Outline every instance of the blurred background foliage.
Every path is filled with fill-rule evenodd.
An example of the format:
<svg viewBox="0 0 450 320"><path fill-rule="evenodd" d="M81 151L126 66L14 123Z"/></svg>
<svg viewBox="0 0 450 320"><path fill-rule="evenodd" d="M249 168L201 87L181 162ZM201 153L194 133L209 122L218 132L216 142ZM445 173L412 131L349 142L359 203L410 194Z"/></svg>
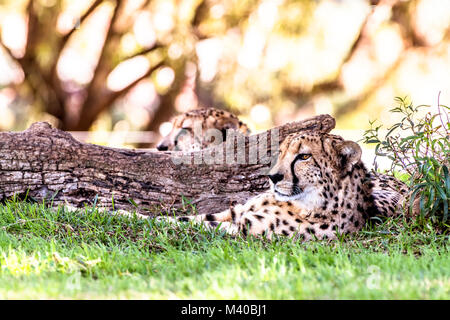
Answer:
<svg viewBox="0 0 450 320"><path fill-rule="evenodd" d="M363 130L369 127L369 119L377 118L386 124L395 121L389 113L395 97L408 95L415 103L432 103L441 90L441 103L446 103L450 97L450 0L247 0L0 0L0 130L24 130L34 121L47 121L62 129L81 132L77 138L118 146L150 146L171 126L166 122L175 114L199 107L213 107L227 109L237 114L255 131L318 114L327 113L337 117L337 128ZM130 134L111 136L101 140L106 131ZM132 132L146 132L133 136Z"/></svg>

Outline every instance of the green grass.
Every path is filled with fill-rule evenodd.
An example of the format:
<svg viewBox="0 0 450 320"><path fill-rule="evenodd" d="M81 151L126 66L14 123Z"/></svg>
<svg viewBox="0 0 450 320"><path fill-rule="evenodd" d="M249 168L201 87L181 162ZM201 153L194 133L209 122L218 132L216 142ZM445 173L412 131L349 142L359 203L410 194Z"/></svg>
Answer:
<svg viewBox="0 0 450 320"><path fill-rule="evenodd" d="M387 220L381 224L367 228L358 234L338 241L299 243L281 237L272 241L252 238L235 239L218 232L210 232L191 224L173 225L123 216L115 216L90 208L71 213L63 208L49 209L43 205L12 201L0 205L0 299L54 299L169 299L173 298L190 299L450 299L450 273L449 236L430 227L421 227L401 219Z"/></svg>

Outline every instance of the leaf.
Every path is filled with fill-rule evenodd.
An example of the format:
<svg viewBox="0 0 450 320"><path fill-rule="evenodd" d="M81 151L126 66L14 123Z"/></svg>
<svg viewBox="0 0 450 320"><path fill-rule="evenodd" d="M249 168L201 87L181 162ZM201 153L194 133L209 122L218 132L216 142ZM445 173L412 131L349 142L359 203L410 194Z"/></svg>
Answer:
<svg viewBox="0 0 450 320"><path fill-rule="evenodd" d="M440 187L437 183L433 182L433 184L439 193L441 198L445 201L448 201L448 199L444 191L441 186Z"/></svg>
<svg viewBox="0 0 450 320"><path fill-rule="evenodd" d="M424 218L428 212L425 210L424 205L426 197L426 193L422 193L420 196L419 206L420 208L420 213Z"/></svg>
<svg viewBox="0 0 450 320"><path fill-rule="evenodd" d="M444 207L443 222L445 223L447 221L448 217L448 199L446 202L444 199L443 203Z"/></svg>
<svg viewBox="0 0 450 320"><path fill-rule="evenodd" d="M92 210L89 212L92 213L95 211L97 205L98 199L98 194L96 194L96 196L94 198L94 202L92 206Z"/></svg>
<svg viewBox="0 0 450 320"><path fill-rule="evenodd" d="M395 124L391 127L386 135L386 137L390 136L391 133L402 124L398 123L396 124Z"/></svg>
<svg viewBox="0 0 450 320"><path fill-rule="evenodd" d="M134 200L130 198L128 200L131 204L137 208L138 206Z"/></svg>
<svg viewBox="0 0 450 320"><path fill-rule="evenodd" d="M412 212L413 204L414 201L418 192L424 187L428 184L426 183L421 183L415 186L414 186L412 195L411 195L409 207L411 212Z"/></svg>
<svg viewBox="0 0 450 320"><path fill-rule="evenodd" d="M449 171L446 165L443 165L442 169L443 171L444 176L444 180L446 192L447 195L450 195L450 178Z"/></svg>
<svg viewBox="0 0 450 320"><path fill-rule="evenodd" d="M433 186L429 186L428 190L429 196L428 194L428 199L426 204L427 208L431 208L431 205L434 200L435 196L435 188L434 190Z"/></svg>
<svg viewBox="0 0 450 320"><path fill-rule="evenodd" d="M417 135L413 135L411 136L407 136L409 137L402 138L399 144L402 145L406 142L413 139L417 139L420 137Z"/></svg>
<svg viewBox="0 0 450 320"><path fill-rule="evenodd" d="M441 200L441 198L437 197L433 205L433 207L430 213L431 216L434 216L436 212L439 207L439 204Z"/></svg>
<svg viewBox="0 0 450 320"><path fill-rule="evenodd" d="M379 156L385 156L388 154L379 151L380 145L378 144L375 149L375 154Z"/></svg>

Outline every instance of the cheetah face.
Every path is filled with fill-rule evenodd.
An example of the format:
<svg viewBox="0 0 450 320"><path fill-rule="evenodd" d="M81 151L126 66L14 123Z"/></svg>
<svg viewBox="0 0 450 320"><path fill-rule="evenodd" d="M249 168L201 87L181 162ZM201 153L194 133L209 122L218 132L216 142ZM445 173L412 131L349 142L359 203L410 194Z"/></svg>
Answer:
<svg viewBox="0 0 450 320"><path fill-rule="evenodd" d="M275 196L280 201L298 201L304 204L310 209L321 207L324 201L323 192L325 185L337 184L342 176L342 172L348 170L361 159L361 149L357 144L351 141L345 141L340 137L328 134L314 133L302 133L288 136L284 141L280 147L280 154L277 162L270 172L269 176L271 183L271 189Z"/></svg>
<svg viewBox="0 0 450 320"><path fill-rule="evenodd" d="M161 151L167 151L165 150L176 151L190 151L199 150L202 148L202 144L201 137L203 136L202 123L201 119L190 118L184 118L180 116L172 121L173 126L171 132L157 145L157 149Z"/></svg>
<svg viewBox="0 0 450 320"><path fill-rule="evenodd" d="M222 143L225 140L227 129L238 130L245 134L249 133L247 126L240 121L237 117L228 112L211 108L207 109L199 109L191 111L174 118L172 121L172 131L157 145L157 149L161 151L195 151Z"/></svg>

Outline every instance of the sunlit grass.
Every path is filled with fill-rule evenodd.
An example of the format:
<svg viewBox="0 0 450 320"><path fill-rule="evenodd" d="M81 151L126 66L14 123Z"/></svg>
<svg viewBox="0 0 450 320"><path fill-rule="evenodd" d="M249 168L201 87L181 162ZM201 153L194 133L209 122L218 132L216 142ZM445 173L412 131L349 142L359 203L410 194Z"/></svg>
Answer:
<svg viewBox="0 0 450 320"><path fill-rule="evenodd" d="M234 239L220 232L212 232L191 224L170 225L152 220L103 213L93 208L73 212L63 209L49 209L42 205L12 201L0 206L0 299L26 298L91 299L113 298L134 299L391 299L450 299L450 261L448 236L427 225L421 227L400 218L369 227L358 234L338 241L299 243L282 237L270 241L252 238Z"/></svg>

